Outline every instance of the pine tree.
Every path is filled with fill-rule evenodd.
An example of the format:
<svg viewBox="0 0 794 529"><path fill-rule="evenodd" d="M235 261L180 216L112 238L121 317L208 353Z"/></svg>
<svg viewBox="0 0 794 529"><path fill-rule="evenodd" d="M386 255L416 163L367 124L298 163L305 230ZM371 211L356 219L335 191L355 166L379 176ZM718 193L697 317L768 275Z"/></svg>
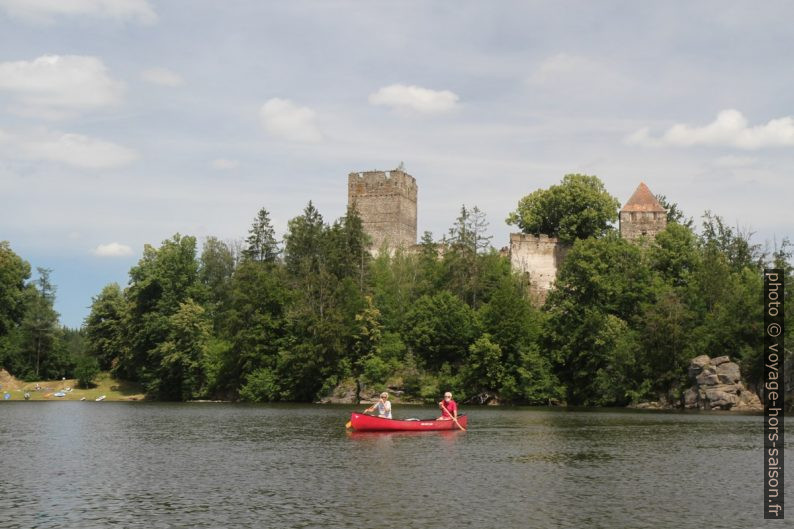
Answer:
<svg viewBox="0 0 794 529"><path fill-rule="evenodd" d="M246 240L247 246L243 252L244 257L251 260L270 263L275 262L280 252L277 241L275 237L275 231L272 226L268 211L263 207L258 213L249 232L249 236Z"/></svg>

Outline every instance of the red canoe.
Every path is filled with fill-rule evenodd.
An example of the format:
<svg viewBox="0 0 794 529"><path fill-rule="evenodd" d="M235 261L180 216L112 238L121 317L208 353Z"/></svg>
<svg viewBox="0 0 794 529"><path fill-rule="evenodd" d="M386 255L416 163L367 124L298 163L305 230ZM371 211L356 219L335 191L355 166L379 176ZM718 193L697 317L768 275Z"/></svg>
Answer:
<svg viewBox="0 0 794 529"><path fill-rule="evenodd" d="M459 430L458 426L451 420L438 420L434 419L424 420L401 420L387 419L353 412L350 421L352 429L359 431L423 431L446 430ZM467 415L460 415L457 420L464 429L467 425Z"/></svg>

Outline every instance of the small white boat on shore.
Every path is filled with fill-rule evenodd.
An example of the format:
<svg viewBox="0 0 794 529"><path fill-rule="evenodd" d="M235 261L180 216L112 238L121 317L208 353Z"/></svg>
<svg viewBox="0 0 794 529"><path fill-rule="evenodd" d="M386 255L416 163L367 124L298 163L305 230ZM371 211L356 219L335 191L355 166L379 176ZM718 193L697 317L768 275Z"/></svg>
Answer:
<svg viewBox="0 0 794 529"><path fill-rule="evenodd" d="M97 402L105 400L106 396L105 395L101 395L94 400L97 401Z"/></svg>

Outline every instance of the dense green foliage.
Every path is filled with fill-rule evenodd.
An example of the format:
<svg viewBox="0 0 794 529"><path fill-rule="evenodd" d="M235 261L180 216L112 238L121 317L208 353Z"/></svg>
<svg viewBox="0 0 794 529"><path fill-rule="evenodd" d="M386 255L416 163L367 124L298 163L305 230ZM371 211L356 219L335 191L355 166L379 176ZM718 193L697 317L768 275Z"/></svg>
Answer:
<svg viewBox="0 0 794 529"><path fill-rule="evenodd" d="M564 176L562 182L547 189L539 189L522 198L519 202L517 209L508 216L507 223L517 225L524 233L543 234L559 237L560 241L571 242L577 239L600 236L609 231L611 223L616 222L618 215L619 201L607 192L601 180L595 176L579 174L569 174Z"/></svg>
<svg viewBox="0 0 794 529"><path fill-rule="evenodd" d="M416 398L433 399L450 389L460 401L481 402L496 397L503 402L540 404L615 405L663 397L674 401L685 387L688 361L699 354L728 355L740 362L748 384L758 384L762 371L760 354L763 335L760 298L763 266L784 267L788 285L794 285L789 242L766 254L747 235L727 226L720 217L707 212L697 233L673 203L667 229L640 245L623 239L609 225L617 216L617 204L596 177L568 174L561 185L526 196L513 219L524 229L552 231L572 245L544 306L531 304L525 277L511 270L509 260L490 246L485 215L477 208L463 208L441 241L425 233L416 249L371 255L361 220L355 210L328 224L311 202L289 224L282 242L277 240L266 209L259 210L246 240L236 243L207 238L199 254L195 238L177 234L155 247L147 245L125 288L111 283L96 296L82 331L60 329L52 306L55 290L43 268L31 282L29 265L13 253L7 243L0 243L0 361L15 375L28 378L78 375L81 384L90 384L98 368L111 369L115 376L142 383L150 397L168 400L220 398L254 401L312 401L338 390L361 392L389 387ZM794 287L789 287L786 309L789 336L794 328Z"/></svg>
<svg viewBox="0 0 794 529"><path fill-rule="evenodd" d="M32 380L73 376L77 358L85 351L84 333L80 330L74 330L61 327L58 322L59 315L53 308L56 290L50 279L51 270L37 267L37 277L31 281L31 266L14 252L8 242L0 240L0 366L20 378Z"/></svg>
<svg viewBox="0 0 794 529"><path fill-rule="evenodd" d="M74 375L78 382L78 385L83 388L88 388L93 387L93 382L100 373L100 367L99 362L96 357L88 355L77 357L75 364Z"/></svg>

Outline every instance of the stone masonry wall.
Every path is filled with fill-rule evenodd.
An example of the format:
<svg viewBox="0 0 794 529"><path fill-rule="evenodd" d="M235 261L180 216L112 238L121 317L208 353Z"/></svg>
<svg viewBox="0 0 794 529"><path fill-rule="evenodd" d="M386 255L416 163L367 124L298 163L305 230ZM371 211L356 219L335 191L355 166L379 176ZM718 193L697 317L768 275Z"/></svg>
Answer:
<svg viewBox="0 0 794 529"><path fill-rule="evenodd" d="M356 207L362 219L364 230L372 239L371 251L376 252L384 245L391 250L401 247L408 248L416 244L417 236L417 199L418 187L414 178L400 169L389 171L350 172L348 179L348 205Z"/></svg>
<svg viewBox="0 0 794 529"><path fill-rule="evenodd" d="M658 233L662 231L666 228L667 217L665 212L637 211L621 211L619 219L620 224L619 227L621 237L630 240L634 240L640 237L645 236L651 239Z"/></svg>
<svg viewBox="0 0 794 529"><path fill-rule="evenodd" d="M545 235L538 236L527 234L510 234L510 259L512 268L528 275L530 283L530 293L534 302L538 304L545 302L546 297L556 277L557 272L563 261L570 247L566 244L559 242L558 238Z"/></svg>

